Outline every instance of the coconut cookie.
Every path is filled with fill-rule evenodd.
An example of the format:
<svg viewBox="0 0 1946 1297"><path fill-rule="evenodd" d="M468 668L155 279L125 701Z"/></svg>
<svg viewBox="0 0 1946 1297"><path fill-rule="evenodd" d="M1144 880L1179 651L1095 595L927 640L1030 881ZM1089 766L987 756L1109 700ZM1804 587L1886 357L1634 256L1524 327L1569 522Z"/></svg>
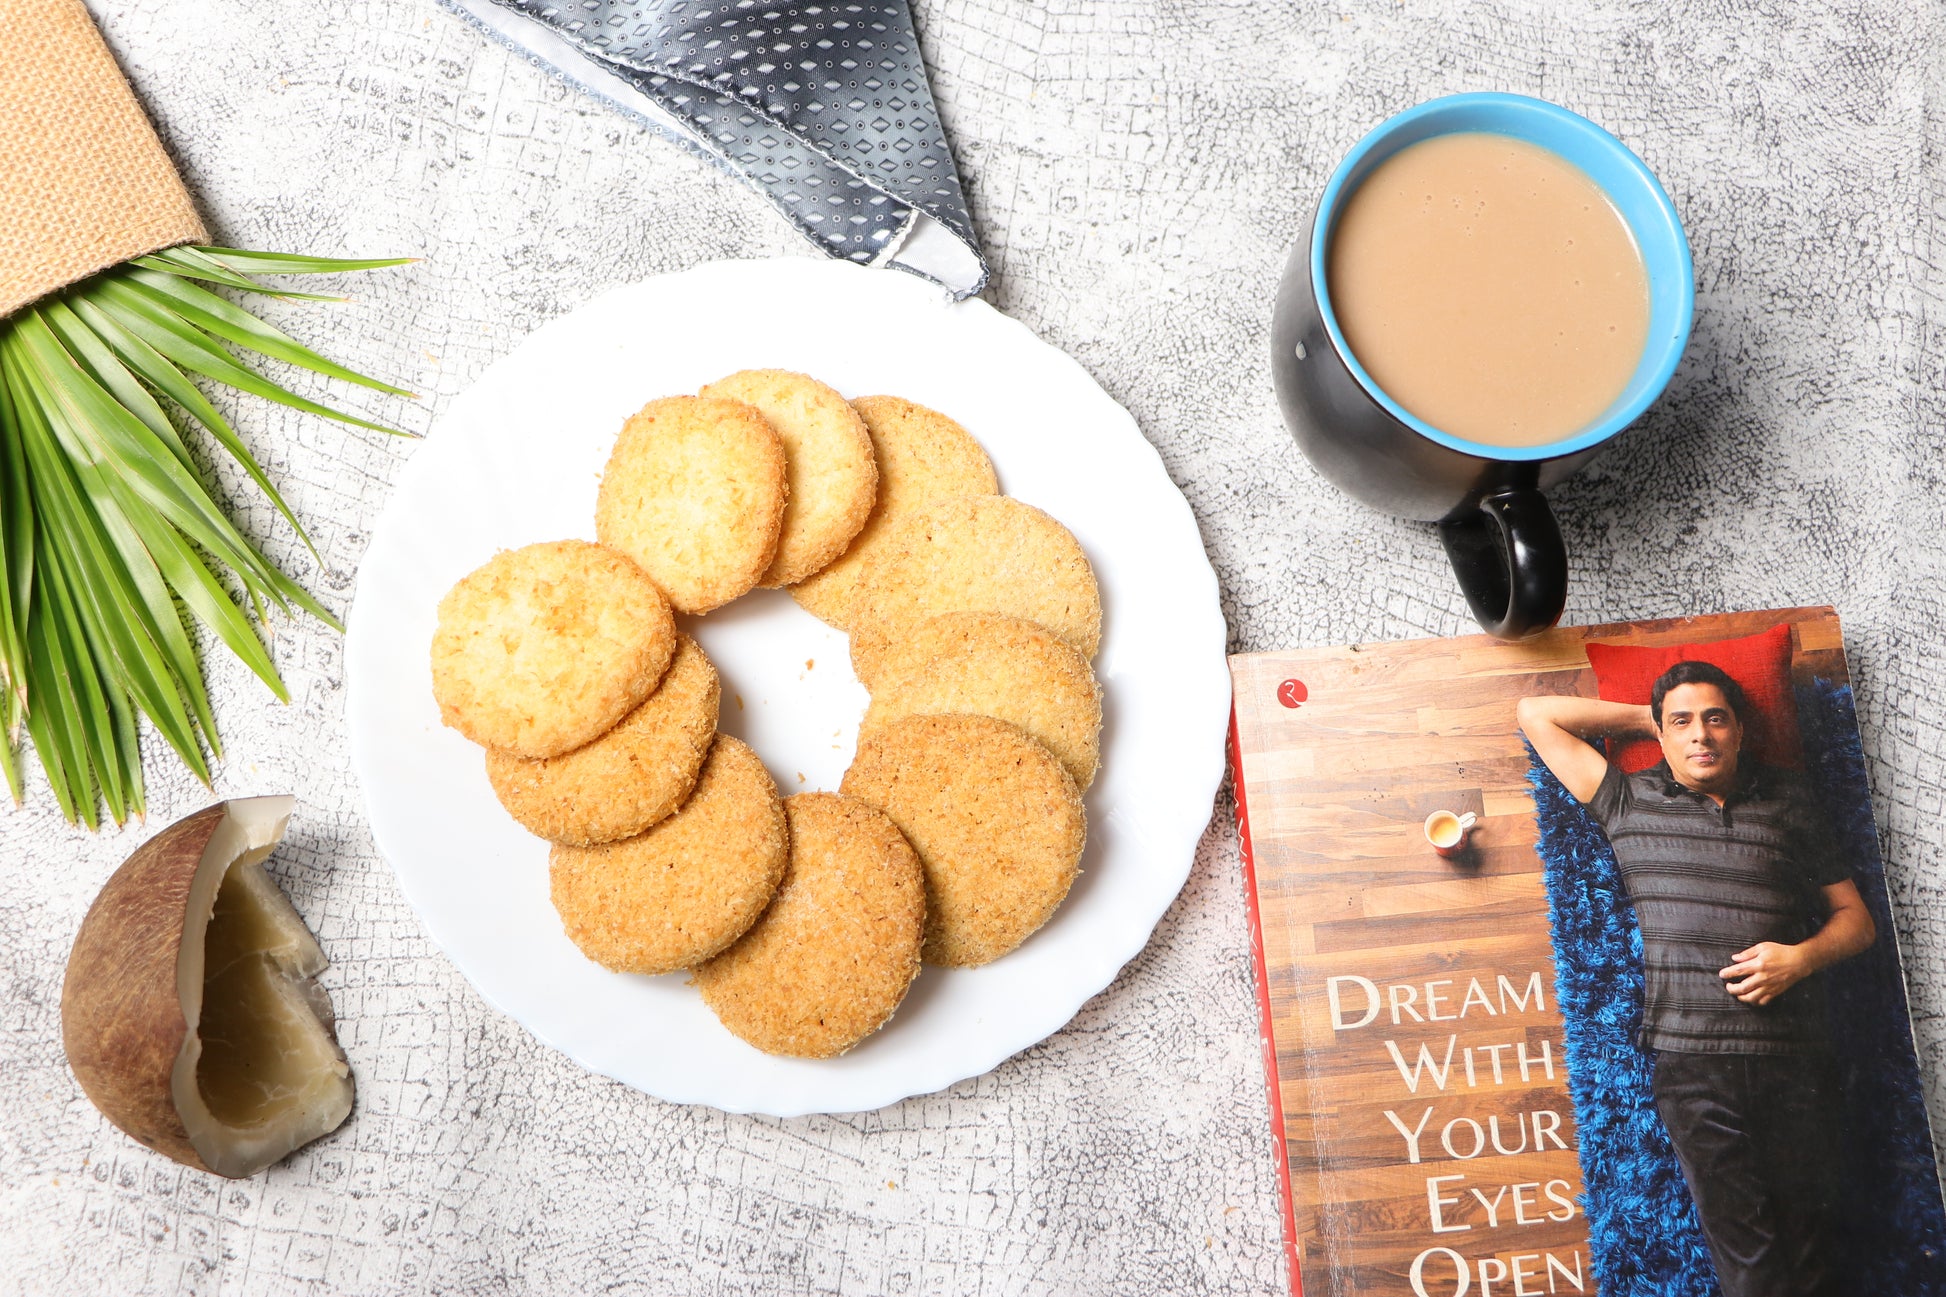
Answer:
<svg viewBox="0 0 1946 1297"><path fill-rule="evenodd" d="M691 967L718 953L745 932L768 904L782 876L789 848L785 817L774 785L755 752L736 738L719 733L691 797L672 815L638 836L588 848L556 843L550 854L551 897L566 932L585 955L613 971L658 974Z"/></svg>
<svg viewBox="0 0 1946 1297"><path fill-rule="evenodd" d="M989 716L1017 725L1056 755L1080 789L1088 788L1097 770L1102 713L1101 690L1087 661L1077 649L1036 623L998 613L950 613L925 621L888 649L878 670L869 707L860 726L863 734L910 715L967 714Z"/></svg>
<svg viewBox="0 0 1946 1297"><path fill-rule="evenodd" d="M910 841L924 869L928 918L923 957L929 963L959 966L983 965L1009 952L1045 923L1068 892L1077 872L1087 830L1079 792L1059 761L1020 728L988 716L909 716L862 738L856 758L843 779L842 792L882 809Z"/></svg>
<svg viewBox="0 0 1946 1297"><path fill-rule="evenodd" d="M650 402L625 423L606 466L597 497L596 526L599 539L636 560L681 612L700 615L754 588L776 555L788 494L785 449L777 434L759 411L738 401L680 396Z"/></svg>
<svg viewBox="0 0 1946 1297"><path fill-rule="evenodd" d="M882 659L891 645L930 617L956 611L995 611L1037 622L1092 658L1100 639L1101 608L1098 588L1090 565L1072 533L1045 512L1006 496L973 496L934 501L900 520L869 560L853 608L851 655L856 676L871 689Z"/></svg>
<svg viewBox="0 0 1946 1297"><path fill-rule="evenodd" d="M939 498L995 494L999 487L990 461L981 445L956 422L937 412L898 397L872 395L851 402L870 433L879 476L877 499L861 531L839 558L789 589L794 599L809 612L839 629L850 629L852 603L867 560L898 520L914 509Z"/></svg>
<svg viewBox="0 0 1946 1297"><path fill-rule="evenodd" d="M779 370L745 370L702 388L701 396L741 401L759 410L781 439L788 468L789 494L776 554L759 583L782 587L805 579L839 556L865 523L876 496L878 473L865 423L838 392L808 376Z"/></svg>
<svg viewBox="0 0 1946 1297"><path fill-rule="evenodd" d="M784 800L790 834L789 864L775 898L756 924L726 951L696 969L693 976L705 1002L735 1035L767 1053L826 1059L843 1053L889 1020L921 967L920 950L925 930L925 887L918 859L902 834L883 813L851 797L807 792Z"/></svg>
<svg viewBox="0 0 1946 1297"><path fill-rule="evenodd" d="M537 544L502 552L465 577L441 599L431 653L433 688L443 722L479 744L532 758L554 757L591 741L641 704L657 686L675 650L676 634L668 602L648 575L618 552L588 542L571 540Z"/></svg>
<svg viewBox="0 0 1946 1297"><path fill-rule="evenodd" d="M716 730L720 687L716 670L693 638L680 634L674 659L654 693L612 729L586 745L555 758L533 760L489 749L486 758L487 775L503 807L531 833L554 841L587 846L633 836L659 822L680 806L694 788Z"/></svg>

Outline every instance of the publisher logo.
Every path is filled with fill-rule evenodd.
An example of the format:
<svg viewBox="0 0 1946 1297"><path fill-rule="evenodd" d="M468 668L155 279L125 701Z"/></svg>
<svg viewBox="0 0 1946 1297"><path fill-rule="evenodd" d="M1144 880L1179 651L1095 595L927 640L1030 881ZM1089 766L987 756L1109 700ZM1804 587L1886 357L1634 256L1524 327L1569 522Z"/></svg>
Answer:
<svg viewBox="0 0 1946 1297"><path fill-rule="evenodd" d="M1308 699L1308 689L1301 680L1293 678L1284 680L1277 688L1277 699L1284 707L1295 709Z"/></svg>

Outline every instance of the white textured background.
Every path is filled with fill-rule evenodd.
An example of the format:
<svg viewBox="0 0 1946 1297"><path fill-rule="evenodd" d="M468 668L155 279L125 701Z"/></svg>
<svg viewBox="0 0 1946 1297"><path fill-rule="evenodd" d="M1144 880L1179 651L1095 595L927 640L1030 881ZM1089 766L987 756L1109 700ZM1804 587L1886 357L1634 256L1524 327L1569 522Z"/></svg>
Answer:
<svg viewBox="0 0 1946 1297"><path fill-rule="evenodd" d="M1567 616L1577 622L1829 601L1844 618L1936 1124L1946 1115L1946 861L1940 824L1946 773L1946 401L1941 398L1942 32L1938 15L1900 3L1496 3L916 0L933 83L996 274L992 300L1076 357L1137 417L1200 517L1238 650L1470 631L1432 531L1368 513L1315 479L1278 423L1265 362L1269 301L1286 250L1335 159L1382 116L1443 92L1498 88L1550 97L1619 133L1663 178L1689 230L1700 284L1695 338L1668 396L1598 464L1555 496L1576 565ZM1284 1282L1246 933L1226 797L1181 898L1143 955L1063 1032L984 1077L871 1115L779 1121L670 1106L579 1071L483 1004L430 943L373 848L346 757L340 639L300 622L275 641L294 704L281 708L233 661L211 657L227 756L218 791L296 793L294 835L272 866L335 962L326 977L359 1086L358 1109L343 1130L250 1182L223 1183L152 1156L107 1126L75 1088L59 1050L58 995L66 948L94 891L147 829L89 835L63 826L44 787L0 822L0 1292L1164 1293L1274 1291ZM425 400L362 406L415 431L528 331L609 285L719 256L806 251L759 197L511 56L427 0L90 0L220 239L246 247L425 259L356 280L354 305L277 309L293 330L360 368L417 386ZM253 404L241 424L325 555L317 569L245 489L231 495L264 542L340 611L391 480L414 446ZM153 744L150 824L167 823L208 798Z"/></svg>

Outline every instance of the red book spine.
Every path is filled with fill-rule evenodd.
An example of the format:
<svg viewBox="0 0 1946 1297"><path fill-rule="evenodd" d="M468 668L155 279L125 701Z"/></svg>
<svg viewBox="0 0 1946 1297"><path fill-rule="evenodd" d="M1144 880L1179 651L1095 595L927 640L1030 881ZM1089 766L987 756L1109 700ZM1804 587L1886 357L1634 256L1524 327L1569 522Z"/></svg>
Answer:
<svg viewBox="0 0 1946 1297"><path fill-rule="evenodd" d="M1260 1011L1260 1038L1264 1062L1271 1129L1276 1154L1286 1265L1292 1297L1302 1297L1292 1189L1265 953L1236 714L1233 706L1230 727L1230 752L1237 813L1244 894L1249 917L1254 977Z"/></svg>

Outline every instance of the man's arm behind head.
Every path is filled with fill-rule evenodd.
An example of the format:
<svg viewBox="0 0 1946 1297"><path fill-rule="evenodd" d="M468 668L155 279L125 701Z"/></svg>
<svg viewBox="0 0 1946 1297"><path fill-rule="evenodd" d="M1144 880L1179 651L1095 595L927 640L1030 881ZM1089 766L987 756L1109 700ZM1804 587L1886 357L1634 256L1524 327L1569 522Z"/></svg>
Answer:
<svg viewBox="0 0 1946 1297"><path fill-rule="evenodd" d="M1517 723L1545 765L1579 801L1592 801L1607 771L1607 759L1587 740L1599 735L1654 733L1653 723L1648 706L1616 703L1570 695L1543 695L1520 699L1517 705Z"/></svg>

